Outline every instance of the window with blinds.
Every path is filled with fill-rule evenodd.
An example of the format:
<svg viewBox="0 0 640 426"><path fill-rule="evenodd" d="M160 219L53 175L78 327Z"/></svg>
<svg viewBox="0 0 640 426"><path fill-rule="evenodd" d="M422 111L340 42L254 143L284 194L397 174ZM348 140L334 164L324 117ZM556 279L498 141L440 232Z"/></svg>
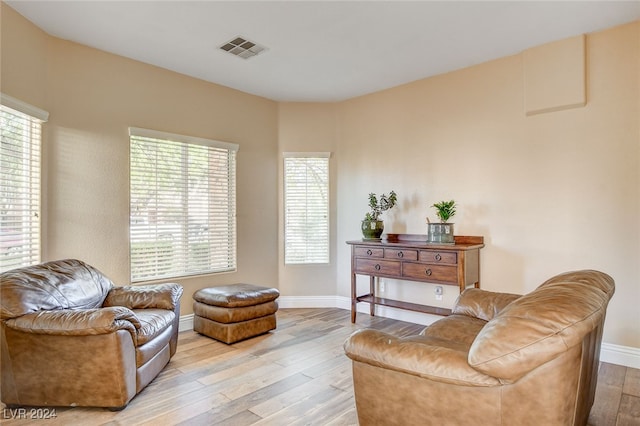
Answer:
<svg viewBox="0 0 640 426"><path fill-rule="evenodd" d="M238 146L233 144L130 127L130 258L131 278L132 282L235 270L236 264L236 156Z"/></svg>
<svg viewBox="0 0 640 426"><path fill-rule="evenodd" d="M285 260L285 264L298 264L329 263L329 153L284 153L284 160Z"/></svg>
<svg viewBox="0 0 640 426"><path fill-rule="evenodd" d="M0 272L20 267L36 264L41 261L40 236L41 162L40 156L41 142L41 124L47 120L48 113L3 94L1 94L0 121L1 136L0 161Z"/></svg>

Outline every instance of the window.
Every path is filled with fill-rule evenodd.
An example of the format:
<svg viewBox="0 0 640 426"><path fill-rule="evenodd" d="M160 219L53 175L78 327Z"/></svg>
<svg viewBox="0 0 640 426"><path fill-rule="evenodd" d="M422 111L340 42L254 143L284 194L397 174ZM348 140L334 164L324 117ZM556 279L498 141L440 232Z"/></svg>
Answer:
<svg viewBox="0 0 640 426"><path fill-rule="evenodd" d="M285 264L329 263L329 153L285 153L284 164L285 256Z"/></svg>
<svg viewBox="0 0 640 426"><path fill-rule="evenodd" d="M20 267L39 263L41 259L40 246L40 205L41 189L40 169L41 123L48 119L48 113L11 97L1 94L0 115L1 141L0 156L0 272Z"/></svg>
<svg viewBox="0 0 640 426"><path fill-rule="evenodd" d="M236 266L236 154L238 145L130 127L130 253L131 281L139 281L235 270Z"/></svg>

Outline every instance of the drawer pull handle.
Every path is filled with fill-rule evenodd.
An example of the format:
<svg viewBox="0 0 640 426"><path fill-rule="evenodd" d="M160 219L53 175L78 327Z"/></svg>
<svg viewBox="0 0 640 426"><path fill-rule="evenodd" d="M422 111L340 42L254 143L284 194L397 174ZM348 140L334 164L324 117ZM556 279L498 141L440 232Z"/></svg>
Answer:
<svg viewBox="0 0 640 426"><path fill-rule="evenodd" d="M427 276L431 276L432 274L432 270L430 269L426 269L426 274Z"/></svg>
<svg viewBox="0 0 640 426"><path fill-rule="evenodd" d="M381 268L380 264L376 264L375 267L375 268L378 272Z"/></svg>
<svg viewBox="0 0 640 426"><path fill-rule="evenodd" d="M373 254L372 250L368 249L366 253L367 253L367 255L371 256Z"/></svg>
<svg viewBox="0 0 640 426"><path fill-rule="evenodd" d="M436 254L435 259L436 261L440 261L442 259L440 254Z"/></svg>
<svg viewBox="0 0 640 426"><path fill-rule="evenodd" d="M403 258L403 252L401 251L397 253L397 255L399 258Z"/></svg>

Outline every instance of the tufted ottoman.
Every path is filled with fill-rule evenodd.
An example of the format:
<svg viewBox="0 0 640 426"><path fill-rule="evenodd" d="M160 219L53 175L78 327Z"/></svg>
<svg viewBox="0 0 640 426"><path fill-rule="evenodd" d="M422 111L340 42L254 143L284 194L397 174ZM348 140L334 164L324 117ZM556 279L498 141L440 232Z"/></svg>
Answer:
<svg viewBox="0 0 640 426"><path fill-rule="evenodd" d="M277 299L280 293L277 289L258 286L250 284L235 284L231 285L199 289L193 296L194 324L193 329L197 332L228 344L265 333L276 328L276 318L275 314L278 309Z"/></svg>

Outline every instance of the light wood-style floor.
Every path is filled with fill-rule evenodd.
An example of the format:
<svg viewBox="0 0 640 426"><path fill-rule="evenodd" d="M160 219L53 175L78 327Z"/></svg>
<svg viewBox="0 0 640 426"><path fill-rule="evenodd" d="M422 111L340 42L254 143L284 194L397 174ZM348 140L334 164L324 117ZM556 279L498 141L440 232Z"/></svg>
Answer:
<svg viewBox="0 0 640 426"><path fill-rule="evenodd" d="M337 309L281 309L278 313L278 328L271 333L229 346L193 332L181 332L177 352L166 369L120 413L98 408L57 408L55 419L30 421L9 419L6 410L0 418L1 424L76 425L301 425L357 425L357 419L354 403L350 361L344 354L342 346L345 339L356 329L370 327L387 331L396 335L407 335L419 332L424 326L360 314L355 325L350 324L349 311ZM601 363L596 399L589 422L591 426L624 425L640 425L640 370Z"/></svg>

